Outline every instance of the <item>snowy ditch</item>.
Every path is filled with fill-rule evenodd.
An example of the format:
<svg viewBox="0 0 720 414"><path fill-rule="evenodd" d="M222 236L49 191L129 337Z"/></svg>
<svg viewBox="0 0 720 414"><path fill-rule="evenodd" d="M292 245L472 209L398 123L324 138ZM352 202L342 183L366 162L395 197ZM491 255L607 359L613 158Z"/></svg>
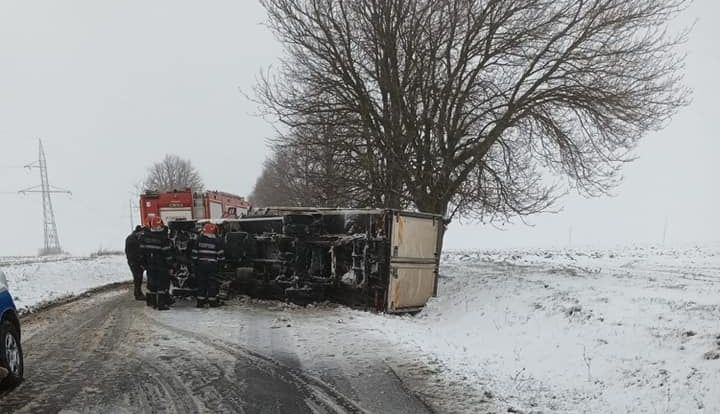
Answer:
<svg viewBox="0 0 720 414"><path fill-rule="evenodd" d="M29 257L0 257L0 270L6 274L15 303L20 312L25 313L30 312L39 307L76 296L96 288L115 283L132 281L132 277L129 272L124 256L113 255L93 258L83 257L60 256L39 258Z"/></svg>
<svg viewBox="0 0 720 414"><path fill-rule="evenodd" d="M499 411L556 413L603 412L673 413L678 412L720 412L720 245L675 249L639 248L552 250L514 250L451 252L443 256L438 296L417 316L378 315L335 306L302 308L280 303L263 328L269 332L289 330L297 335L294 343L300 344L314 332L329 342L326 349L318 349L314 339L296 351L305 361L318 360L317 351L355 360L363 360L359 352L384 352L385 345L376 349L372 343L386 343L407 359L387 360L387 365L411 382L413 377L432 378L413 390L444 412L477 412L490 407ZM123 256L112 256L88 260L66 260L58 262L10 264L1 268L7 275L19 307L27 308L106 284L131 280ZM218 335L230 330L209 323L208 330ZM237 307L252 310L256 305L250 301ZM182 315L171 312L161 318L178 318ZM271 335L259 330L256 335Z"/></svg>
<svg viewBox="0 0 720 414"><path fill-rule="evenodd" d="M691 412L720 413L720 247L708 246L679 249L631 248L601 250L583 249L568 251L538 250L457 252L444 254L439 294L418 317L381 317L358 313L353 315L362 323L372 324L387 337L395 339L399 345L426 355L426 362L437 365L449 382L473 384L477 395L493 398L498 408L519 412L613 413L636 412L660 413Z"/></svg>

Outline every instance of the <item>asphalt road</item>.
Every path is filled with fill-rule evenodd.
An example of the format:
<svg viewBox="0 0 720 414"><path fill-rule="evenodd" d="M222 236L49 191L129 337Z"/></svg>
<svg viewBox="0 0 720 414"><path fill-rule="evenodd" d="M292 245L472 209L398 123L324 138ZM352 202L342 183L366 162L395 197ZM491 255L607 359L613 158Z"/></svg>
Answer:
<svg viewBox="0 0 720 414"><path fill-rule="evenodd" d="M26 381L16 390L0 394L0 413L281 413L429 413L431 409L407 389L401 378L379 360L365 359L362 367L363 375L347 375L354 372L352 358L326 358L311 344L299 355L287 329L272 329L272 315L267 310L237 305L211 310L195 310L190 303L179 303L174 310L158 313L133 300L125 289L106 292L46 310L23 320ZM213 325L215 310L228 321L239 320L242 326L220 322Z"/></svg>

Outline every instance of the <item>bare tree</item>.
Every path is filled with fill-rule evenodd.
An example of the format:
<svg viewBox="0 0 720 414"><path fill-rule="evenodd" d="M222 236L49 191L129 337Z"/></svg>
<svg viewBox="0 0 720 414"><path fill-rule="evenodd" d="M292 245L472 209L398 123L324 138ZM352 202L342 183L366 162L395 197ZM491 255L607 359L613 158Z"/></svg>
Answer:
<svg viewBox="0 0 720 414"><path fill-rule="evenodd" d="M266 160L263 166L263 170L249 198L254 207L263 207L282 206L295 207L307 205L312 205L312 185L308 176L304 174L304 169L298 156L285 149L278 148L273 152L271 157Z"/></svg>
<svg viewBox="0 0 720 414"><path fill-rule="evenodd" d="M318 144L314 138L330 127L339 132L333 149L348 156L360 179L380 206L399 207L409 204L423 211L488 220L502 220L549 210L561 195L571 189L587 195L605 194L619 183L621 165L633 159L633 151L642 136L663 126L688 100L689 92L682 84L683 57L677 53L687 34L669 35L668 22L688 5L684 0L261 0L269 15L269 25L286 48L278 69L262 77L255 92L269 115L275 116L289 131L281 138L297 146ZM294 134L299 129L318 133Z"/></svg>
<svg viewBox="0 0 720 414"><path fill-rule="evenodd" d="M305 135L307 128L300 128L293 131L295 136L285 136L278 140L273 147L272 155L264 164L262 173L257 182L250 198L255 206L298 206L343 207L362 205L372 205L362 179L358 178L362 171L355 168L354 159L341 151L342 143L334 133L335 127L316 135Z"/></svg>
<svg viewBox="0 0 720 414"><path fill-rule="evenodd" d="M271 157L265 160L262 172L256 181L253 191L249 196L249 200L254 207L291 206L298 206L295 195L288 191L288 186L280 172L278 158L282 156L278 152L274 152Z"/></svg>
<svg viewBox="0 0 720 414"><path fill-rule="evenodd" d="M190 160L183 159L176 155L166 155L162 161L156 163L148 169L148 173L143 185L145 190L162 192L166 191L181 190L190 188L194 191L201 191L203 188L203 182L197 170L195 169Z"/></svg>

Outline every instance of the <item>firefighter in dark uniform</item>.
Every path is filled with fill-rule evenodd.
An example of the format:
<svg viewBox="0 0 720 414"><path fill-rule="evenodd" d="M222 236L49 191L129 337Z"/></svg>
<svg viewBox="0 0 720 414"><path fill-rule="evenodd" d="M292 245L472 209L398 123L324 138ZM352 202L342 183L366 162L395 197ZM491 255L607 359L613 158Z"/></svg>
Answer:
<svg viewBox="0 0 720 414"><path fill-rule="evenodd" d="M133 232L125 239L125 252L128 264L133 276L134 288L134 296L136 300L146 300L146 298L142 291L143 274L145 270L143 267L143 256L140 247L140 236L143 230L142 226L137 226Z"/></svg>
<svg viewBox="0 0 720 414"><path fill-rule="evenodd" d="M218 235L218 226L212 223L206 223L203 227L201 234L192 246L192 256L193 268L197 282L197 308L204 308L207 304L211 307L218 307L222 303L217 299L218 291L218 282L216 278L221 265L224 260L224 241Z"/></svg>
<svg viewBox="0 0 720 414"><path fill-rule="evenodd" d="M149 228L144 230L140 237L140 245L147 273L147 304L158 310L168 310L170 303L169 289L170 285L169 273L172 260L172 245L168 235L167 229L160 218L156 216L152 216L149 221Z"/></svg>

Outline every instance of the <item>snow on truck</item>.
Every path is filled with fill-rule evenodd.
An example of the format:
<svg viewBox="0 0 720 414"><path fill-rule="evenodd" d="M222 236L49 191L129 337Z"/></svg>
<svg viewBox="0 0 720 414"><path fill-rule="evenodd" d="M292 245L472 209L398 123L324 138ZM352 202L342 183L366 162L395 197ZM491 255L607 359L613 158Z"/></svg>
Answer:
<svg viewBox="0 0 720 414"><path fill-rule="evenodd" d="M385 209L267 208L252 210L243 218L216 221L226 242L225 252L226 260L224 276L231 281L234 290L256 297L288 299L296 303L305 303L328 300L354 307L394 313L419 311L436 294L441 241L445 224L442 216L431 214Z"/></svg>
<svg viewBox="0 0 720 414"><path fill-rule="evenodd" d="M189 191L142 196L141 200L143 220L150 214L159 214L168 225L176 252L175 268L171 278L173 295L184 296L193 293L194 279L190 262L189 242L196 237L197 231L207 220L218 224L220 237L224 237L226 259L220 274L222 291L248 295L252 297L285 300L301 304L327 300L355 307L393 313L414 312L422 309L430 298L436 295L441 242L445 225L443 217L438 215L389 209L346 209L283 207L253 209L240 197L225 200L225 205L214 207L208 205L218 199L211 196L224 193L212 193L193 198Z"/></svg>

